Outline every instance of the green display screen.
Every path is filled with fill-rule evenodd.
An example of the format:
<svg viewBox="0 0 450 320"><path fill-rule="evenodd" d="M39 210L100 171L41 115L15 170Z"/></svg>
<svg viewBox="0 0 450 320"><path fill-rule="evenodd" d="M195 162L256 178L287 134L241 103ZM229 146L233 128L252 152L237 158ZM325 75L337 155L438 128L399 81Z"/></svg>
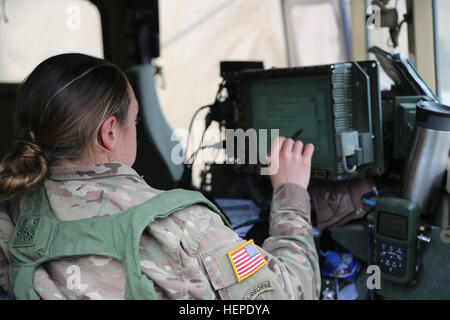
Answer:
<svg viewBox="0 0 450 320"><path fill-rule="evenodd" d="M380 235L400 240L408 240L408 221L407 217L385 212L378 212L378 226L377 231Z"/></svg>
<svg viewBox="0 0 450 320"><path fill-rule="evenodd" d="M300 129L304 129L299 139L305 143L311 143L315 145L315 152L313 158L313 168L331 168L335 167L334 158L334 139L330 76L315 76L313 77L294 77L274 79L254 80L247 83L248 108L247 113L247 122L253 129L278 129L281 136L290 137Z"/></svg>

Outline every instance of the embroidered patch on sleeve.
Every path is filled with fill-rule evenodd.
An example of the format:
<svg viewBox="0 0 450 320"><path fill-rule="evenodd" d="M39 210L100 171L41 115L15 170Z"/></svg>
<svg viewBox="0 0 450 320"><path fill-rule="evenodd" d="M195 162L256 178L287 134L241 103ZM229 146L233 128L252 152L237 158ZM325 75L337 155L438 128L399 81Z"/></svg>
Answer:
<svg viewBox="0 0 450 320"><path fill-rule="evenodd" d="M227 253L233 268L238 281L240 282L253 274L261 268L267 264L267 262L259 251L254 244L253 240L249 240L249 241L235 249Z"/></svg>

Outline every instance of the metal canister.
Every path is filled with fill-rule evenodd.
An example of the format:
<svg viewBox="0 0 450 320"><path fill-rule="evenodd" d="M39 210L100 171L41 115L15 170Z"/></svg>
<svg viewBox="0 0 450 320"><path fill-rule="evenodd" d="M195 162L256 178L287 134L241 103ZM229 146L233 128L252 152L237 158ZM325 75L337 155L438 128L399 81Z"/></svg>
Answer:
<svg viewBox="0 0 450 320"><path fill-rule="evenodd" d="M410 146L408 156L405 165L402 182L402 197L418 203L421 209L421 214L427 214L432 213L441 192L446 172L450 149L450 107L433 102L425 101L417 103L416 116L416 123L413 140Z"/></svg>

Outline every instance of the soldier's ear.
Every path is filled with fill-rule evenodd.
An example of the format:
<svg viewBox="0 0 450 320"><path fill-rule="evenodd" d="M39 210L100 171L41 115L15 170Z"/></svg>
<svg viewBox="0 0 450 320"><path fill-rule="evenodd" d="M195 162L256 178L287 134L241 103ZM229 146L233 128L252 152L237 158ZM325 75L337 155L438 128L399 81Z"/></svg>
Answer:
<svg viewBox="0 0 450 320"><path fill-rule="evenodd" d="M117 144L118 136L118 122L116 118L117 117L111 116L102 124L100 133L101 141L101 142L105 148L112 152L114 152L116 148Z"/></svg>

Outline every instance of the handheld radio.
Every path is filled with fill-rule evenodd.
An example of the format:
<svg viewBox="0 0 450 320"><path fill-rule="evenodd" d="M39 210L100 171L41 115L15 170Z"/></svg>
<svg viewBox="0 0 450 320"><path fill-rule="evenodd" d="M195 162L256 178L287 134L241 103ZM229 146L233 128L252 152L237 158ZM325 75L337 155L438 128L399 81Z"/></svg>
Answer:
<svg viewBox="0 0 450 320"><path fill-rule="evenodd" d="M418 269L416 260L420 210L419 206L414 202L408 200L396 198L380 198L377 203L374 214L375 254L375 262L380 268L382 278L398 283L405 284L412 282Z"/></svg>

